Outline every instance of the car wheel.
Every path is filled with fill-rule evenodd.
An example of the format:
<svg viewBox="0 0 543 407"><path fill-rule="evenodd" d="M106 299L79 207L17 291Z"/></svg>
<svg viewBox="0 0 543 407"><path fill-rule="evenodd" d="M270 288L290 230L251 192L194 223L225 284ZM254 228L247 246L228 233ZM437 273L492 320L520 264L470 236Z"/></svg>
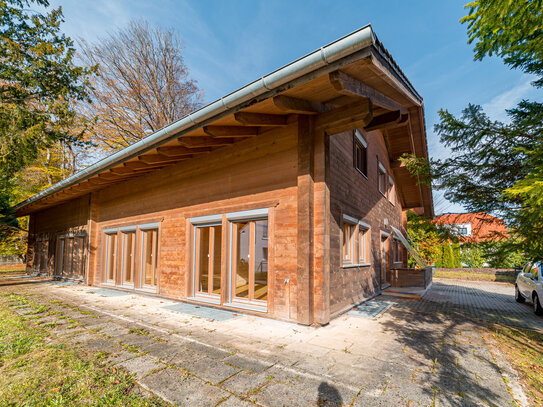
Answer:
<svg viewBox="0 0 543 407"><path fill-rule="evenodd" d="M517 285L515 285L515 300L519 303L524 303L525 301L525 299L520 292Z"/></svg>
<svg viewBox="0 0 543 407"><path fill-rule="evenodd" d="M533 301L534 313L537 315L543 315L543 309L540 303L537 293L534 293L533 297Z"/></svg>

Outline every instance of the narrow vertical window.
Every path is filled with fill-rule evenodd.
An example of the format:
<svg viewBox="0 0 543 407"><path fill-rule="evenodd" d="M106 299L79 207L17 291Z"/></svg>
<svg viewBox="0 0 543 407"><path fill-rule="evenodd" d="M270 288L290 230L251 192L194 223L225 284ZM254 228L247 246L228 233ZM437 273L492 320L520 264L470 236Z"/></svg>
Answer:
<svg viewBox="0 0 543 407"><path fill-rule="evenodd" d="M353 251L354 246L353 242L354 232L354 225L347 223L343 223L343 254L342 256L343 260L343 264L353 264Z"/></svg>
<svg viewBox="0 0 543 407"><path fill-rule="evenodd" d="M370 249L370 229L362 225L359 225L359 264L370 264L370 255L369 257Z"/></svg>
<svg viewBox="0 0 543 407"><path fill-rule="evenodd" d="M130 231L128 232L123 232L123 249L122 268L123 284L132 285L134 282L135 245L135 231Z"/></svg>
<svg viewBox="0 0 543 407"><path fill-rule="evenodd" d="M388 198L390 202L394 205L396 204L396 198L395 200L396 195L395 184L393 179L390 175L388 178Z"/></svg>
<svg viewBox="0 0 543 407"><path fill-rule="evenodd" d="M399 239L394 239L394 262L397 263L402 263L403 261L402 257L403 253L403 248L401 243Z"/></svg>
<svg viewBox="0 0 543 407"><path fill-rule="evenodd" d="M85 278L84 277L85 263L86 258L85 255L85 237L83 236L79 236L75 238L78 243L78 269L77 267L76 274L77 272L76 278L81 279Z"/></svg>
<svg viewBox="0 0 543 407"><path fill-rule="evenodd" d="M55 269L55 273L58 277L62 276L62 271L64 267L64 251L65 239L60 237L57 241L56 256L55 261L56 265Z"/></svg>
<svg viewBox="0 0 543 407"><path fill-rule="evenodd" d="M156 272L157 266L158 237L158 230L156 229L142 230L143 238L143 248L142 253L143 257L142 278L142 285L156 287L157 280L157 276Z"/></svg>
<svg viewBox="0 0 543 407"><path fill-rule="evenodd" d="M235 257L234 259L235 263L235 296L241 298L249 298L249 275L250 253L250 238L251 222L238 222L234 224L236 244Z"/></svg>
<svg viewBox="0 0 543 407"><path fill-rule="evenodd" d="M362 174L367 177L367 143L358 130L355 131L354 144L354 164L356 169Z"/></svg>
<svg viewBox="0 0 543 407"><path fill-rule="evenodd" d="M116 247L117 233L110 233L106 235L106 281L113 283L115 282L116 272Z"/></svg>
<svg viewBox="0 0 543 407"><path fill-rule="evenodd" d="M255 275L254 280L254 296L255 300L267 301L268 291L268 226L267 220L259 220L254 222L255 226L255 242L254 271Z"/></svg>
<svg viewBox="0 0 543 407"><path fill-rule="evenodd" d="M74 240L72 236L71 238L66 239L66 243L64 256L65 260L64 259L63 275L64 277L68 277L72 278L73 272L72 274L73 260L73 244Z"/></svg>
<svg viewBox="0 0 543 407"><path fill-rule="evenodd" d="M379 192L385 196L387 196L387 177L386 170L382 164L378 162L378 184Z"/></svg>

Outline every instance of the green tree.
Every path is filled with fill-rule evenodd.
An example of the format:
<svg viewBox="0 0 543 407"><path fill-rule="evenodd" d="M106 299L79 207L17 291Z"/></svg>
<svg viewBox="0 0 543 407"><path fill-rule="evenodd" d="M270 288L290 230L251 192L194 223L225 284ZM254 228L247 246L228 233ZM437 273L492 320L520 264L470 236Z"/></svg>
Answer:
<svg viewBox="0 0 543 407"><path fill-rule="evenodd" d="M446 190L445 196L454 202L463 204L468 210L493 213L505 219L514 238L507 247L513 252L521 247L532 257L543 257L543 243L540 238L543 228L543 136L543 103L523 100L514 108L507 111L508 122L493 121L487 116L480 106L470 104L458 118L446 110L439 111L440 122L434 127L442 142L452 151L447 159L432 161L430 177L436 188ZM466 5L469 14L460 21L468 26L469 43L474 44L475 59L479 60L492 55L500 56L506 65L536 76L534 86L543 87L543 0L477 0ZM421 173L424 167L409 157L405 157L414 171Z"/></svg>
<svg viewBox="0 0 543 407"><path fill-rule="evenodd" d="M14 176L37 159L41 150L50 147L59 141L74 143L78 141L81 135L73 132L76 115L72 107L74 102L87 99L88 77L93 68L82 68L75 65L73 61L75 51L72 41L60 31L60 24L64 21L61 8L42 13L30 9L31 6L49 7L48 0L5 0L0 3L0 85L0 210L4 224L17 228L17 222L12 218L9 209L13 203Z"/></svg>
<svg viewBox="0 0 543 407"><path fill-rule="evenodd" d="M425 217L418 215L411 211L407 212L407 231L411 242L423 260L428 264L434 264L442 259L444 242L448 242L451 237L448 230L440 226L433 223ZM411 267L417 267L416 263L413 259L409 258L408 265Z"/></svg>
<svg viewBox="0 0 543 407"><path fill-rule="evenodd" d="M454 264L454 255L453 250L451 245L448 241L443 244L442 249L442 259L441 261L442 267L447 268L451 268L455 267Z"/></svg>
<svg viewBox="0 0 543 407"><path fill-rule="evenodd" d="M73 60L75 52L72 41L61 32L60 25L64 20L60 7L46 12L32 11L31 6L48 8L48 0L2 0L0 4L0 213L0 240L5 243L10 241L21 242L20 230L24 229L26 220L20 225L12 214L12 206L19 201L40 190L52 182L36 183L23 177L30 165L35 166L43 153L62 145L84 145L83 134L86 128L73 109L75 102L88 100L89 76L95 68L84 68L76 66Z"/></svg>
<svg viewBox="0 0 543 407"><path fill-rule="evenodd" d="M460 249L460 259L462 266L469 268L479 268L484 267L486 262L485 255L483 248L479 243L463 243Z"/></svg>

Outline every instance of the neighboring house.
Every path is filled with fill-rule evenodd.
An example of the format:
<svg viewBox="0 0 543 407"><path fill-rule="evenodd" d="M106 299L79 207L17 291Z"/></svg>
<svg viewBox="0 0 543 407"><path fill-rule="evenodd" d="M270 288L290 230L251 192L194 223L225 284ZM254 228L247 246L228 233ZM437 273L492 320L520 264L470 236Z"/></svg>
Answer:
<svg viewBox="0 0 543 407"><path fill-rule="evenodd" d="M435 224L448 226L452 232L458 236L461 243L477 243L485 241L500 240L508 237L507 228L503 220L483 212L478 212L474 213L452 213L436 216L434 220Z"/></svg>
<svg viewBox="0 0 543 407"><path fill-rule="evenodd" d="M30 215L28 270L63 278L80 279L91 285L128 290L306 324L323 324L386 286L389 269L406 266L406 254L391 230L405 225L405 211L411 208L432 218L433 206L430 188L418 183L397 159L406 152L427 158L427 149L422 99L371 30L369 25L267 75L81 171L16 206L17 216Z"/></svg>

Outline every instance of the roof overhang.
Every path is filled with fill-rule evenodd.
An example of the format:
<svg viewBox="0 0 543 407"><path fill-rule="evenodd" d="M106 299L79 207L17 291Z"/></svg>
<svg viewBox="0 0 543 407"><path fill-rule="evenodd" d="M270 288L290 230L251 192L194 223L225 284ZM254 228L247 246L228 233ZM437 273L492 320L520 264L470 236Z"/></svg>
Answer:
<svg viewBox="0 0 543 407"><path fill-rule="evenodd" d="M368 130L382 129L389 147L391 164L405 152L428 158L422 100L390 55L377 39L372 28L368 25L313 52L245 86L167 126L132 145L109 156L20 203L15 208L17 216L23 216L112 185L210 152L248 137L255 137L274 127L287 125L291 116L302 114L314 115L323 122L331 117L343 117L349 120L337 120L337 127L325 129L330 134L346 130L346 125L364 127ZM406 190L403 200L404 207L422 207L428 216L433 216L431 189L417 184L416 180L406 175L404 167L395 166L397 184ZM362 113L369 103L371 118Z"/></svg>

